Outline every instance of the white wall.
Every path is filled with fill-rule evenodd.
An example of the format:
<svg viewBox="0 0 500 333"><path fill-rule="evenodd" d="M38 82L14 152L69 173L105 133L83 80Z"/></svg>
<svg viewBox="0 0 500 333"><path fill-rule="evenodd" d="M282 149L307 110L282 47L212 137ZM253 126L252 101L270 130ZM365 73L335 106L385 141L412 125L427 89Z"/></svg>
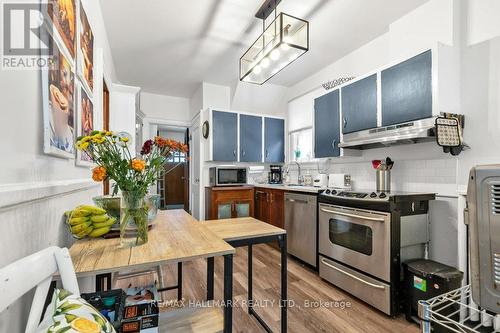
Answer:
<svg viewBox="0 0 500 333"><path fill-rule="evenodd" d="M191 120L190 107L190 100L186 98L155 94L145 92L141 92L141 111L145 113L146 118L150 118L159 119L167 121L179 121L188 122Z"/></svg>
<svg viewBox="0 0 500 333"><path fill-rule="evenodd" d="M111 131L120 132L124 131L132 135L132 139L129 148L131 151L132 156L135 156L135 149L136 139L135 135L136 113L136 98L140 90L138 87L134 87L116 84L114 84L110 93L110 112L109 125Z"/></svg>
<svg viewBox="0 0 500 333"><path fill-rule="evenodd" d="M0 235L0 267L51 245L69 246L72 241L62 224L62 215L64 211L82 203L90 203L92 197L101 193L101 185L91 181L89 169L75 166L75 161L48 156L43 153L43 139L42 94L40 72L28 70L23 71L0 71L0 130L1 134L0 149L4 162L0 176L0 221L2 221L2 231ZM112 81L116 78L98 0L82 0L95 35L95 49L103 49L104 75ZM24 332L24 326L32 297L31 293L0 314L0 332ZM96 128L102 127L102 117L96 117ZM95 108L99 110L100 96L96 96ZM99 91L100 81L96 73L96 91Z"/></svg>

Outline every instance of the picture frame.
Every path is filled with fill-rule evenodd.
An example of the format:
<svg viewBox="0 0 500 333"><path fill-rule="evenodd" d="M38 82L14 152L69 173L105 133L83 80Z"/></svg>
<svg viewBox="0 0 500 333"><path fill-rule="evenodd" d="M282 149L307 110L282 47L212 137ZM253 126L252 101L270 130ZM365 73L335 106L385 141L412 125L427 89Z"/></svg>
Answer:
<svg viewBox="0 0 500 333"><path fill-rule="evenodd" d="M44 136L43 149L44 153L50 155L70 159L75 159L75 149L74 145L75 131L75 69L68 57L61 42L58 38L56 34L51 34L47 31L42 31L48 34L48 46L51 50L51 55L48 59L48 66L41 70L42 92L42 106L44 130L43 131Z"/></svg>
<svg viewBox="0 0 500 333"><path fill-rule="evenodd" d="M77 118L76 125L77 123L76 138L84 135L89 135L95 128L95 121L96 111L94 107L94 103L92 99L87 93L79 79L76 80L77 100L77 104L76 108L77 112ZM80 152L77 148L76 153L76 158L75 163L77 166L88 167L92 167L94 164L90 157L81 151Z"/></svg>
<svg viewBox="0 0 500 333"><path fill-rule="evenodd" d="M83 86L87 91L88 95L92 97L94 90L94 73L95 45L94 34L85 10L81 1L80 0L77 27L78 32L77 41L77 72L82 81Z"/></svg>
<svg viewBox="0 0 500 333"><path fill-rule="evenodd" d="M48 0L47 7L47 16L50 17L52 25L53 33L57 35L68 52L69 56L74 63L76 60L77 39L78 31L78 23L77 21L79 0Z"/></svg>

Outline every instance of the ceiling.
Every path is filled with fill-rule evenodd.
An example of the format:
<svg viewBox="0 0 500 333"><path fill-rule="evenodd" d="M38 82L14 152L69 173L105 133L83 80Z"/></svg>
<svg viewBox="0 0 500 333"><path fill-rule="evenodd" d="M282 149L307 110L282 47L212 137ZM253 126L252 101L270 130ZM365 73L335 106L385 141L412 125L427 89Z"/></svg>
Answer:
<svg viewBox="0 0 500 333"><path fill-rule="evenodd" d="M183 97L191 97L202 81L229 86L238 80L238 62L241 55L262 32L262 21L254 17L263 0L111 0L100 1L118 78L122 83L137 86L148 92ZM308 20L310 24L310 51L267 82L279 85L291 86L385 32L391 23L428 0L283 0L277 10Z"/></svg>

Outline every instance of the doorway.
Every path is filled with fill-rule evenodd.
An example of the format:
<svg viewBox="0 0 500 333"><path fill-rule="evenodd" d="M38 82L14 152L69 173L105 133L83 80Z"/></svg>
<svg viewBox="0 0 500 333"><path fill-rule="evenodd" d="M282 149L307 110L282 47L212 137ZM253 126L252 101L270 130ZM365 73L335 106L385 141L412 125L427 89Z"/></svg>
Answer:
<svg viewBox="0 0 500 333"><path fill-rule="evenodd" d="M165 173L162 178L158 181L158 193L160 196L160 209L183 209L189 212L189 154L179 153L175 153L168 158L165 164ZM183 143L189 145L189 133L188 128L184 127L158 125L157 134L162 137L178 141Z"/></svg>

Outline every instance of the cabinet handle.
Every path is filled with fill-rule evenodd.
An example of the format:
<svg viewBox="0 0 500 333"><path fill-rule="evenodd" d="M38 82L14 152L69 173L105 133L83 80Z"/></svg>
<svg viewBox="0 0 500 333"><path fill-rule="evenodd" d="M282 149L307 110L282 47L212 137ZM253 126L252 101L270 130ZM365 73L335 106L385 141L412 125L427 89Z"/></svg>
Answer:
<svg viewBox="0 0 500 333"><path fill-rule="evenodd" d="M236 150L233 150L233 154L235 158L236 156Z"/></svg>
<svg viewBox="0 0 500 333"><path fill-rule="evenodd" d="M265 151L265 157L267 158L269 155L269 153L267 149Z"/></svg>
<svg viewBox="0 0 500 333"><path fill-rule="evenodd" d="M346 128L347 126L348 121L347 118L344 117L343 120L343 128Z"/></svg>
<svg viewBox="0 0 500 333"><path fill-rule="evenodd" d="M245 156L246 155L246 151L243 150L242 152L242 156Z"/></svg>
<svg viewBox="0 0 500 333"><path fill-rule="evenodd" d="M332 142L332 148L335 149L336 147L336 140L335 138Z"/></svg>
<svg viewBox="0 0 500 333"><path fill-rule="evenodd" d="M270 196L270 203L273 203L273 193L271 193Z"/></svg>

